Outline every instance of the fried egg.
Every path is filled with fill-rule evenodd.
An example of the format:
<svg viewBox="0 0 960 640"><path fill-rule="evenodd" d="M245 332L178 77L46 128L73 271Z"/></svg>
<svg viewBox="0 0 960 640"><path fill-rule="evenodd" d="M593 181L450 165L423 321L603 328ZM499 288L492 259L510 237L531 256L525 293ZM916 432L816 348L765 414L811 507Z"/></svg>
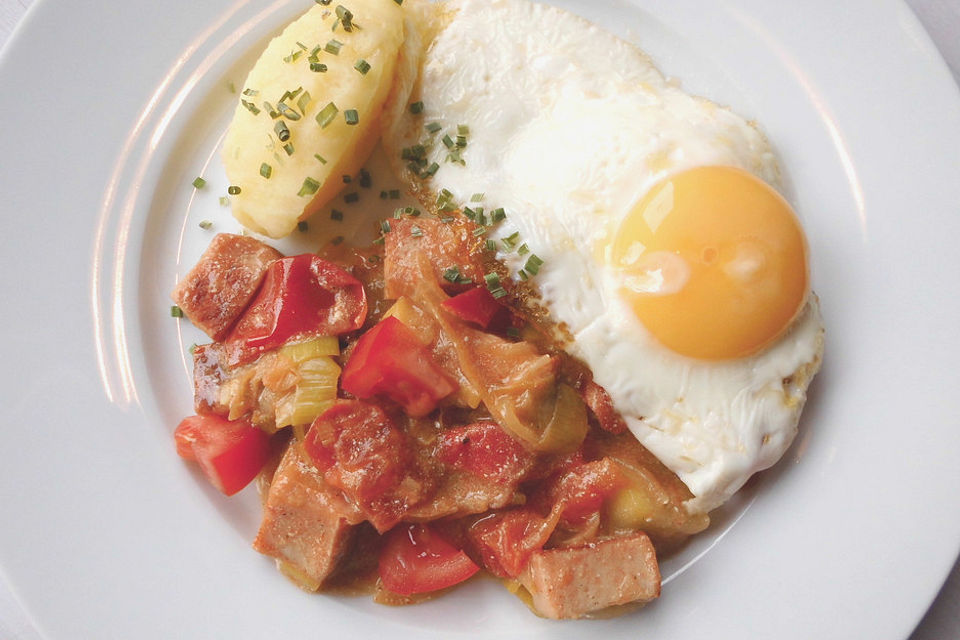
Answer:
<svg viewBox="0 0 960 640"><path fill-rule="evenodd" d="M428 145L429 160L438 164L426 184L434 194L448 189L455 201L486 208L503 207L508 217L489 233L497 241L498 257L534 283L544 306L569 337L567 351L587 364L639 441L680 477L694 495L687 508L705 512L722 504L754 473L777 462L793 439L809 382L818 368L823 348L823 329L816 298L809 290L806 240L791 207L778 193L780 177L771 147L756 126L730 110L687 93L666 80L641 50L568 12L522 0L448 0L422 32L427 33L414 98L423 102L422 118L394 108L385 128L385 146L398 150L422 138L424 124L437 131L470 131L452 159L448 143Z"/></svg>

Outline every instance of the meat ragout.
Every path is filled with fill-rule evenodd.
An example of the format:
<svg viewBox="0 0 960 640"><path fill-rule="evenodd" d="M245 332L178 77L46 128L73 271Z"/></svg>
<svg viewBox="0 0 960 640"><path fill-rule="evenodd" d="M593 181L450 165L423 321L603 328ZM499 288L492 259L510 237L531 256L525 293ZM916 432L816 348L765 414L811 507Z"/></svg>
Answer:
<svg viewBox="0 0 960 640"><path fill-rule="evenodd" d="M708 525L706 516L689 514L682 504L692 496L682 482L636 441L591 373L557 347L508 282L490 288L491 259L472 233L470 220L410 217L392 221L383 243L366 249L330 247L322 253L285 257L254 238L220 233L173 293L176 304L213 342L194 348L194 411L175 430L178 454L191 461L227 496L259 478L264 514L253 548L275 559L280 570L301 587L315 592L366 583L379 603L405 604L429 598L482 572L500 578L540 616L574 619L608 607L657 598L661 590L657 557Z"/></svg>

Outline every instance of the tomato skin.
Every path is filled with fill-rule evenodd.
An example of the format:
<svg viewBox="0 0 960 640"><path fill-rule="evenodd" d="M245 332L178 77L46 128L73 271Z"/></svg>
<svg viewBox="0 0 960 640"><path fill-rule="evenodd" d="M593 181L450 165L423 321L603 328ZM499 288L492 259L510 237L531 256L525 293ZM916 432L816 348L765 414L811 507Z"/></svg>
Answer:
<svg viewBox="0 0 960 640"><path fill-rule="evenodd" d="M565 525L575 526L582 523L593 514L599 512L605 501L615 492L629 483L617 467L602 460L574 464L555 478L546 492L546 498L554 505L559 506L560 519Z"/></svg>
<svg viewBox="0 0 960 640"><path fill-rule="evenodd" d="M471 323L483 329L487 329L498 313L507 310L493 296L486 287L477 286L444 301L440 306L464 321Z"/></svg>
<svg viewBox="0 0 960 640"><path fill-rule="evenodd" d="M468 537L487 570L497 577L514 578L520 574L534 552L543 548L557 524L557 518L552 516L544 518L528 506L496 513L479 520L471 526L467 533Z"/></svg>
<svg viewBox="0 0 960 640"><path fill-rule="evenodd" d="M243 420L230 421L215 415L196 415L183 419L176 429L174 435L178 454L185 460L196 462L212 484L227 496L234 495L252 481L265 465L270 454L270 440L268 435Z"/></svg>
<svg viewBox="0 0 960 640"><path fill-rule="evenodd" d="M427 347L422 344L414 333L396 317L389 316L360 337L343 371L341 385L344 390L359 398L368 398L381 393L402 406L406 414L412 417L421 417L433 411L439 401L457 390L457 385L436 362Z"/></svg>
<svg viewBox="0 0 960 640"><path fill-rule="evenodd" d="M533 464L534 456L524 448L522 444L504 431L493 421L482 421L477 423L446 429L440 436L435 456L443 463L456 468L465 470L482 477L507 483L519 481Z"/></svg>
<svg viewBox="0 0 960 640"><path fill-rule="evenodd" d="M296 337L330 335L338 335L356 330L362 327L367 315L367 299L362 283L342 268L313 254L304 254L275 260L266 271L257 294L238 321L226 342L231 347L232 363L250 362L264 351L276 348Z"/></svg>
<svg viewBox="0 0 960 640"><path fill-rule="evenodd" d="M399 522L410 505L415 503L422 497L413 487L428 491L427 478L422 478L415 464L413 450L409 438L380 407L360 400L340 400L315 420L307 434L304 443L305 450L323 475L326 482L342 491L363 513L378 531L386 531ZM401 491L401 486L408 478L407 491Z"/></svg>
<svg viewBox="0 0 960 640"><path fill-rule="evenodd" d="M463 551L456 548L429 526L425 524L401 524L388 533L379 559L378 572L384 587L390 591L403 595L409 595L434 591L455 585L473 576L480 569Z"/></svg>

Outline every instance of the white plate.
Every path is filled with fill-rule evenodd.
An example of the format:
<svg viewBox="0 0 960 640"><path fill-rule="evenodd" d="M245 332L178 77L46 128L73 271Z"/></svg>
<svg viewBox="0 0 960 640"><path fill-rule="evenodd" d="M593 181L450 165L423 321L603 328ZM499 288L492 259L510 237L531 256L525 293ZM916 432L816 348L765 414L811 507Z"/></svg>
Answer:
<svg viewBox="0 0 960 640"><path fill-rule="evenodd" d="M195 224L209 217L220 231L236 228L215 200L226 184L213 154L235 97L224 88L231 79L239 86L261 42L311 1L133 0L107 5L38 1L0 59L1 199L5 220L3 296L6 301L0 475L0 567L40 630L50 638L311 637L339 632L423 638L479 634L491 637L577 637L585 633L650 638L906 638L952 566L960 540L960 431L957 427L960 296L956 296L960 138L960 95L929 41L907 8L894 1L805 2L661 0L557 1L642 44L666 73L682 78L684 85L758 120L776 147L811 244L814 279L828 326L828 350L796 443L779 466L760 477L702 538L663 568L669 578L660 601L622 618L556 624L535 618L491 581L477 581L434 603L399 609L374 606L368 599L313 596L296 590L250 547L258 515L252 491L230 501L218 495L175 456L170 435L178 419L191 410L186 348L197 334L169 317L168 290L210 237ZM194 194L189 182L202 172L210 187Z"/></svg>

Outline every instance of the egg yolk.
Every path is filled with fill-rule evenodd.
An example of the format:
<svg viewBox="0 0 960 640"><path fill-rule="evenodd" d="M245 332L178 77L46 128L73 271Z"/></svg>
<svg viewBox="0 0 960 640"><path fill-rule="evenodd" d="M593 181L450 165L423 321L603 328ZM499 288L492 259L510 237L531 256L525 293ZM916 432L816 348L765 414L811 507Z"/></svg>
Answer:
<svg viewBox="0 0 960 640"><path fill-rule="evenodd" d="M745 171L730 167L710 166L683 171L656 184L633 208L621 225L614 240L611 257L622 278L622 292L640 321L662 344L682 355L704 359L731 359L756 353L782 334L802 308L808 292L808 252L803 230L789 204L770 186Z"/></svg>

